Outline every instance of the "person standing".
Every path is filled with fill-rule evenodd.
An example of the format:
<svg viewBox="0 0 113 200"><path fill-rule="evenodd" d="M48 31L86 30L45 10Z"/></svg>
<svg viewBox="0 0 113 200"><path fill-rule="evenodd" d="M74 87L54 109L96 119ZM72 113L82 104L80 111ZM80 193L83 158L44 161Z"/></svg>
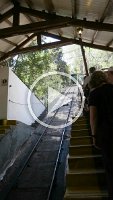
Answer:
<svg viewBox="0 0 113 200"><path fill-rule="evenodd" d="M94 72L96 69L95 67L91 67L90 69L89 67L89 76L85 76L83 85L83 89L85 98L84 109L83 108L83 113L85 116L89 115L89 110L88 101L90 90L89 84L91 77L91 76Z"/></svg>
<svg viewBox="0 0 113 200"><path fill-rule="evenodd" d="M108 75L108 79L109 83L113 84L113 66L109 68L107 74Z"/></svg>
<svg viewBox="0 0 113 200"><path fill-rule="evenodd" d="M89 76L86 76L84 79L83 88L86 89L84 88L88 85L91 78L91 76L94 72L95 70L96 72L96 68L95 67L91 67L90 69L89 67Z"/></svg>
<svg viewBox="0 0 113 200"><path fill-rule="evenodd" d="M91 77L90 83L89 83L91 88L94 90L90 92L89 100L90 118L90 123L93 140L93 144L96 148L100 148L102 152L106 173L109 197L109 200L113 200L113 85L108 83L108 81L107 77L105 73L101 71L95 71Z"/></svg>

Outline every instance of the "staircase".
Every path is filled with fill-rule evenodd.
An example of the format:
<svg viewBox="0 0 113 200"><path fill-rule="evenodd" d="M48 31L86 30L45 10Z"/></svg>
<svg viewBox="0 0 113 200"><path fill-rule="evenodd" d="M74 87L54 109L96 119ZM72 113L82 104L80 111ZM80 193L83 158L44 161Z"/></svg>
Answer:
<svg viewBox="0 0 113 200"><path fill-rule="evenodd" d="M16 120L0 120L0 139L2 139L6 133L6 130L11 129L9 128L13 125L16 125Z"/></svg>
<svg viewBox="0 0 113 200"><path fill-rule="evenodd" d="M88 122L86 118L84 117L80 117L72 126L72 130L71 134L69 150L68 164L68 168L66 176L66 190L64 198L64 200L107 200L108 194L107 195L105 173L102 160L102 157L99 150L95 149L92 145L92 139L90 135L90 131Z"/></svg>

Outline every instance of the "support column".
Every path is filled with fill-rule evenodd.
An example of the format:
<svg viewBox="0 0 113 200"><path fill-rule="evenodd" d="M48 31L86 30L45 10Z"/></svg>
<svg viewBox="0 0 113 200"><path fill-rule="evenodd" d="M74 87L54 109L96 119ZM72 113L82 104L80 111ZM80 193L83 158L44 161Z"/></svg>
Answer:
<svg viewBox="0 0 113 200"><path fill-rule="evenodd" d="M41 46L41 35L37 35L37 45Z"/></svg>
<svg viewBox="0 0 113 200"><path fill-rule="evenodd" d="M83 45L82 40L83 39L79 38L81 49L84 63L86 75L88 76L89 75L88 70L87 63L85 55L85 51Z"/></svg>

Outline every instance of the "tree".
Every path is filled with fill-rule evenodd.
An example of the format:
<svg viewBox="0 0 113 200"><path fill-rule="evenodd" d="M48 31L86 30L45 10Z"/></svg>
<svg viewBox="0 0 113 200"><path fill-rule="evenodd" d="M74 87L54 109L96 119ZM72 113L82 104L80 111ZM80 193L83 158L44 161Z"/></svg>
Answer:
<svg viewBox="0 0 113 200"><path fill-rule="evenodd" d="M10 65L11 65L13 70L18 77L30 88L30 87L37 78L38 77L43 74L47 72L54 71L54 70L57 71L67 72L68 70L68 65L67 67L66 62L63 61L62 53L61 49L52 49L50 50L40 51L24 54L19 55L11 59L10 60ZM40 81L40 83L35 86L33 91L35 94L37 96L42 99L47 99L47 87L49 86L55 88L53 89L57 89L61 90L63 85L66 83L66 78L65 80L63 76L56 75L55 74L53 78L49 76ZM45 101L46 103L48 102L46 101Z"/></svg>
<svg viewBox="0 0 113 200"><path fill-rule="evenodd" d="M112 52L104 51L96 49L88 48L89 47L84 47L85 51L86 59L88 68L93 67L94 67L95 65L96 69L100 70L101 69L108 68L113 65L113 54ZM82 55L82 54L79 48L81 47L76 46L75 48L74 46L76 54L75 59L75 64L74 71L77 72L85 73L83 60Z"/></svg>

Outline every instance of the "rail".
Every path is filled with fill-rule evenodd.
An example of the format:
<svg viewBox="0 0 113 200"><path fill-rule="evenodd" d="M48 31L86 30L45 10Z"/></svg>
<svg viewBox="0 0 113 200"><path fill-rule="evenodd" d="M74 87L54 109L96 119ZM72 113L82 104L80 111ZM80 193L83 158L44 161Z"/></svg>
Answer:
<svg viewBox="0 0 113 200"><path fill-rule="evenodd" d="M13 186L14 185L15 185L23 171L26 167L28 164L30 159L33 155L33 152L34 154L36 148L41 144L42 139L45 135L48 128L47 126L42 133L33 147L30 152L28 156L24 162L22 164L21 168L19 168L16 174L16 176L8 185L3 192L0 192L0 200L5 200L7 197ZM52 189L55 176L57 168L60 155L63 142L64 136L66 129L67 128L64 128L61 136L60 145L58 150L57 157L54 168L52 177L48 193L47 198L47 200L51 199L50 198L51 193ZM60 108L58 108L54 114L50 119L49 124L51 124L54 119ZM68 115L65 123L66 125L69 119L70 114L72 106L72 102L74 101L71 101L71 102ZM68 94L70 89L70 87L69 87L65 94Z"/></svg>

